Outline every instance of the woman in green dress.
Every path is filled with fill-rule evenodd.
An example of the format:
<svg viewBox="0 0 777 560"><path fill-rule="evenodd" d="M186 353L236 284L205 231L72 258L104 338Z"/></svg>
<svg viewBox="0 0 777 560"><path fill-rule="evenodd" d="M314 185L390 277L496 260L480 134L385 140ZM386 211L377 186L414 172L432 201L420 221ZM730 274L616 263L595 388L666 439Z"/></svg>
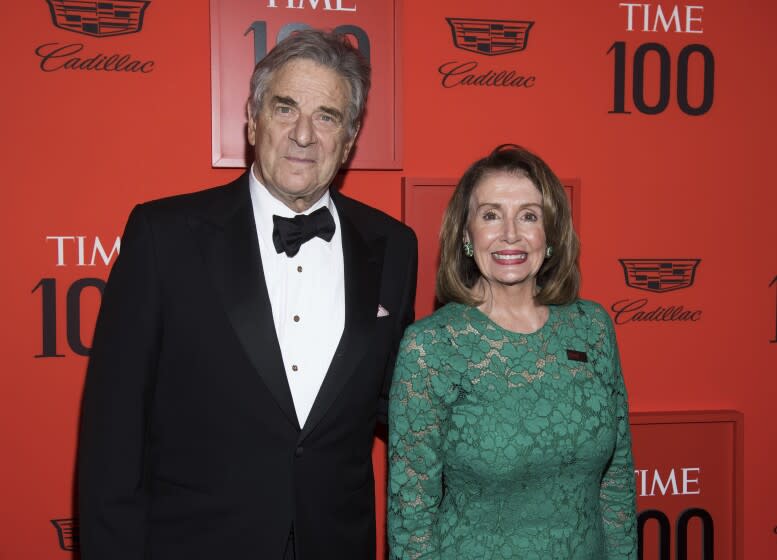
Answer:
<svg viewBox="0 0 777 560"><path fill-rule="evenodd" d="M391 392L389 423L389 458L388 537L392 558L409 559L631 560L637 558L635 492L627 401L613 326L607 312L597 303L579 299L578 244L564 187L548 166L537 156L517 146L505 144L471 166L459 182L445 214L441 234L441 261L437 279L437 296L444 306L407 329L399 352Z"/></svg>

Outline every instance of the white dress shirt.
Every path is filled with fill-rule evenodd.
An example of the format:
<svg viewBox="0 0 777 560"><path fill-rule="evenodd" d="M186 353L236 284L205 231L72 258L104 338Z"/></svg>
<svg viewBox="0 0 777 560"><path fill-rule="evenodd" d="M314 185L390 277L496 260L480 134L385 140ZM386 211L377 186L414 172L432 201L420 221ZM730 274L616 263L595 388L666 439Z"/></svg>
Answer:
<svg viewBox="0 0 777 560"><path fill-rule="evenodd" d="M317 237L305 242L294 257L276 252L272 239L274 215L291 218L297 214L270 194L256 178L253 167L249 176L250 191L265 281L268 291L277 336L289 385L300 427L304 425L335 353L344 329L345 315L344 270L340 222L337 211L328 191L303 214L309 214L322 207L328 207L337 226L334 235L329 242Z"/></svg>

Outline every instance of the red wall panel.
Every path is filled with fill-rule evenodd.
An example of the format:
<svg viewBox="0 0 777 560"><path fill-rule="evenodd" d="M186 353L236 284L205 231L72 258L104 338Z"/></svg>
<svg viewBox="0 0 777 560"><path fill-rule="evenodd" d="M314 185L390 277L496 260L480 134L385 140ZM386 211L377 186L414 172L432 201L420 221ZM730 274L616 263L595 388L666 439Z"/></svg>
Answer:
<svg viewBox="0 0 777 560"><path fill-rule="evenodd" d="M583 190L579 203L584 295L610 308L618 301L647 299L644 310L672 307L701 312L697 321L626 321L616 326L633 411L737 410L745 417L743 515L745 558L772 558L777 552L777 482L771 474L775 452L773 395L777 394L777 247L777 195L768 173L774 152L777 36L773 31L777 7L768 0L740 3L699 0L689 34L683 19L678 33L671 13L685 15L686 5L659 1L634 7L631 31L626 7L617 1L567 2L492 0L450 0L444 3L400 1L402 170L351 170L343 182L344 192L401 218L403 177L458 177L470 163L501 142L518 142L539 153L560 176L578 178ZM0 392L0 558L65 558L52 520L73 518L72 492L78 412L86 361L74 340L88 347L99 295L88 279L105 279L113 260L91 259L97 238L108 251L135 202L227 182L241 171L211 167L211 127L209 5L208 0L151 0L139 33L98 38L56 28L45 0L0 3L4 83L0 96L4 204L0 224L0 253L3 257ZM456 48L446 17L534 21L523 51L488 57ZM620 259L701 259L692 284L680 290L651 293L626 284ZM45 60L38 54L69 45L82 45L77 57L126 55L149 72L58 69L68 57ZM476 62L476 74L507 72L534 78L532 87L456 85L438 71L443 64ZM698 107L704 95L703 52L714 57L713 100L708 111L695 117L683 111L677 95L680 64L687 54L688 102ZM660 105L662 52L667 55L669 96L664 109L648 115L634 101L634 67L642 65L644 107ZM616 53L623 51L623 114L616 113ZM670 29L652 30L659 5ZM67 323L77 314L81 323L68 342ZM384 454L379 442L374 455L380 471ZM68 304L68 292L80 294L80 305ZM83 239L84 257L79 259L79 238Z"/></svg>

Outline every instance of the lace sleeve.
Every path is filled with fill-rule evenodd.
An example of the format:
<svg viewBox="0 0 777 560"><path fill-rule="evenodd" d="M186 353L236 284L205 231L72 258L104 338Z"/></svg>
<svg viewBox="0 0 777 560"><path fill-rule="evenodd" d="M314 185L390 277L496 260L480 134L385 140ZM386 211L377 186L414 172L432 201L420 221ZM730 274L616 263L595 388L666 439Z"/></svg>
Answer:
<svg viewBox="0 0 777 560"><path fill-rule="evenodd" d="M418 332L411 327L405 335L398 354L389 402L389 473L387 530L392 559L438 558L439 550L433 527L436 514L442 495L442 463L440 451L441 433L444 411L440 388L439 362L426 351L433 353L433 335L428 332Z"/></svg>
<svg viewBox="0 0 777 560"><path fill-rule="evenodd" d="M606 541L607 559L618 560L637 560L636 497L627 397L613 325L608 320L606 324L611 356L612 390L616 408L616 444L613 456L603 476L600 491L600 498Z"/></svg>

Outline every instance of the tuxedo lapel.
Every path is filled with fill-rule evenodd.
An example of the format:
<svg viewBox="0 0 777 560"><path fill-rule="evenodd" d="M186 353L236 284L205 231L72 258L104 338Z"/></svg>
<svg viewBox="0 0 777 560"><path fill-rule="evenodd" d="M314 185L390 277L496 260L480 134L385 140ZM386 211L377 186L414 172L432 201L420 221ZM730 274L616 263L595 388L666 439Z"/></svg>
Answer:
<svg viewBox="0 0 777 560"><path fill-rule="evenodd" d="M286 376L273 320L272 312L262 266L249 190L247 175L243 176L227 188L225 204L209 209L209 215L192 218L191 224L197 236L210 277L220 297L233 328L251 363L291 423L298 427L298 422Z"/></svg>
<svg viewBox="0 0 777 560"><path fill-rule="evenodd" d="M349 216L345 205L337 204L339 197L334 197L340 222L344 261L345 311L345 320L344 331L324 380L300 434L299 441L303 440L318 424L344 387L347 381L355 372L360 361L367 350L369 341L375 325L378 305L382 261L385 241L382 239L368 243Z"/></svg>

